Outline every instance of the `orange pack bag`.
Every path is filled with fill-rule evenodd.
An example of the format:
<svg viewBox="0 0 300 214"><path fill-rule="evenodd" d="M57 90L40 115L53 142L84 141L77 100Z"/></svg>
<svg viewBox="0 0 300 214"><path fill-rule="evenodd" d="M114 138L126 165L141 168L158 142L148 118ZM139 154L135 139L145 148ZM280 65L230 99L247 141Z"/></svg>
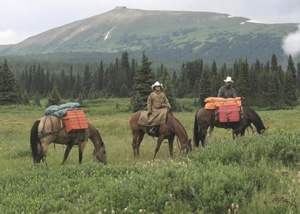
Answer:
<svg viewBox="0 0 300 214"><path fill-rule="evenodd" d="M86 117L83 110L70 110L72 111L67 111L66 116L62 118L64 122L65 126L67 132L75 131L85 129L89 128L88 127L88 125Z"/></svg>

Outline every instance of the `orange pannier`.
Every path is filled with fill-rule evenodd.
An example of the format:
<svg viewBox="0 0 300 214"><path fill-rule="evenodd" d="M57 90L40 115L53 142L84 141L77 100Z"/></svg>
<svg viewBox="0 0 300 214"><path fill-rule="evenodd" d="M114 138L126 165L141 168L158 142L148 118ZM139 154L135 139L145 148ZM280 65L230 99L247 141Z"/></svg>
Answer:
<svg viewBox="0 0 300 214"><path fill-rule="evenodd" d="M235 105L225 105L219 106L218 110L219 116L219 120L221 123L224 122L236 122L240 121L240 107L238 105L234 104Z"/></svg>
<svg viewBox="0 0 300 214"><path fill-rule="evenodd" d="M67 111L66 116L62 118L64 122L65 126L67 132L80 130L89 128L88 127L88 125L86 117L83 110L69 110L71 111Z"/></svg>

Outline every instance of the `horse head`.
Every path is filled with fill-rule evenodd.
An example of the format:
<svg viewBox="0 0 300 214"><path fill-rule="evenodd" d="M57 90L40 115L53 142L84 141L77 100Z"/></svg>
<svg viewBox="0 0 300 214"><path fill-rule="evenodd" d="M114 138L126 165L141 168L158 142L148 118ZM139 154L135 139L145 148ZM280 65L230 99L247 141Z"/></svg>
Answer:
<svg viewBox="0 0 300 214"><path fill-rule="evenodd" d="M106 151L105 147L104 142L102 142L100 147L96 149L94 149L93 154L98 160L100 162L104 164L107 164L107 160Z"/></svg>

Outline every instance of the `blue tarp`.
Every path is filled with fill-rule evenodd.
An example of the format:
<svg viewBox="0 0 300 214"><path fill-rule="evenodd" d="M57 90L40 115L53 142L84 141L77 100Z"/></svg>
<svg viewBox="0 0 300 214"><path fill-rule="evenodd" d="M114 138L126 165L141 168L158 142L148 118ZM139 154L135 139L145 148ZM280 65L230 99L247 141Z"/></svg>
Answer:
<svg viewBox="0 0 300 214"><path fill-rule="evenodd" d="M53 116L57 116L57 117L61 118L65 116L67 111L70 110L77 110L81 109L81 105L78 103L73 102L69 102L64 104L58 105L52 105L47 108L46 108L45 112L45 116L51 115Z"/></svg>

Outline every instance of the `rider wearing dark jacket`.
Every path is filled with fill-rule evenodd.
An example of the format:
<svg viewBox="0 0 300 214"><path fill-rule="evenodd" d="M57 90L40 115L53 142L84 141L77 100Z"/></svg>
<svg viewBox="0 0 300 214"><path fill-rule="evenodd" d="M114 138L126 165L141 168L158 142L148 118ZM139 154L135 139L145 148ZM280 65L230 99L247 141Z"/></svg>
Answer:
<svg viewBox="0 0 300 214"><path fill-rule="evenodd" d="M233 87L232 89L231 83L232 85L233 81L229 75L225 81L224 79L225 85L220 88L218 92L218 97L229 98L234 98L236 97L236 93L234 89Z"/></svg>

